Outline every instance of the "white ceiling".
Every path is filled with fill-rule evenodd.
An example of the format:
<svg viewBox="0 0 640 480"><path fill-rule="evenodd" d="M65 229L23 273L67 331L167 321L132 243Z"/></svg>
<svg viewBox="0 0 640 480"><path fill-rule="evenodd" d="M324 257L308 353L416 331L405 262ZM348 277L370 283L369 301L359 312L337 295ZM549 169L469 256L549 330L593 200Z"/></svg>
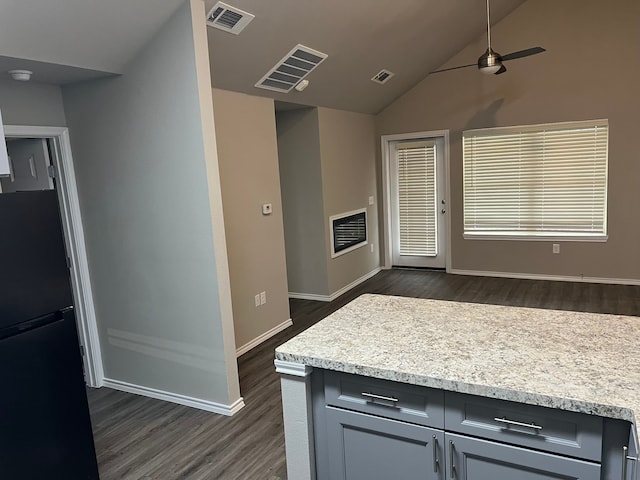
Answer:
<svg viewBox="0 0 640 480"><path fill-rule="evenodd" d="M34 80L46 83L68 83L82 78L80 69L100 72L121 73L126 64L152 37L185 0L0 0L0 64L2 68L27 68L27 62L21 62L22 59L45 63L40 72L37 63L31 63L35 73ZM65 68L53 68L50 64L77 67L69 70L69 78L65 78ZM88 78L96 75L85 72Z"/></svg>
<svg viewBox="0 0 640 480"><path fill-rule="evenodd" d="M208 30L212 82L215 87L271 97L288 102L323 106L368 113L376 113L404 93L486 31L486 5L484 0L281 0L275 1L253 0L225 0L231 5L255 15L255 19L238 36L213 28ZM278 61L299 43L328 54L328 58L309 75L310 85L305 91L280 94L255 88L254 84ZM520 5L525 0L491 0L492 23L497 22ZM383 68L389 69L397 75L383 85L374 84L370 79ZM492 39L499 52L509 53L509 47L501 48L499 37ZM217 0L206 0L207 12ZM469 58L469 63L476 62L476 58Z"/></svg>
<svg viewBox="0 0 640 480"><path fill-rule="evenodd" d="M208 27L212 82L214 87L270 97L285 102L329 107L368 113L378 112L485 32L485 0L270 0L227 0L226 3L254 14L255 18L239 36ZM123 72L124 67L153 36L185 0L0 0L0 79L8 69L23 68L35 71L33 80L45 83L62 84ZM279 60L298 43L328 54L328 58L309 75L310 85L305 91L280 94L255 88L254 84ZM526 0L492 0L492 23L497 22ZM383 67L397 74L383 86L369 80ZM512 50L495 37L492 42L498 51L506 53ZM204 0L207 12L217 0Z"/></svg>

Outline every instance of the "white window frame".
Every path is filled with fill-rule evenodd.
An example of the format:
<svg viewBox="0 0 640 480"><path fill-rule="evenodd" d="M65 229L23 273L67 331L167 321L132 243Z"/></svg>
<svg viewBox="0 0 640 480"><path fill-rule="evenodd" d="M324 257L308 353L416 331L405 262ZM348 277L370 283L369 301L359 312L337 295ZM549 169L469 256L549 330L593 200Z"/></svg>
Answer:
<svg viewBox="0 0 640 480"><path fill-rule="evenodd" d="M608 238L607 231L608 163L608 129L607 136L604 181L604 216L603 231L591 233L579 232L541 231L533 233L504 230L504 231L475 232L466 230L466 225L463 225L463 238L478 240L503 240L552 241L606 242ZM463 132L463 208L467 209L466 184L464 171L468 168L465 145L465 139L472 136L506 135L521 132L536 132L598 126L609 127L608 120L603 119L585 121L552 123L522 126L502 127L469 130ZM463 210L463 224L465 211Z"/></svg>

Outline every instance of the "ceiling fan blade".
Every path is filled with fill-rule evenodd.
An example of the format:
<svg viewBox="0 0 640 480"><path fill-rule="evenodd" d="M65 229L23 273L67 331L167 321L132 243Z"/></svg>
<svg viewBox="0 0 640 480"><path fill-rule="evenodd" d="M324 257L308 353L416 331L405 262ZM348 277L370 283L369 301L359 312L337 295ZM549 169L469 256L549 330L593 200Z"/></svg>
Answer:
<svg viewBox="0 0 640 480"><path fill-rule="evenodd" d="M453 70L465 68L475 66L477 66L477 63L473 63L473 64L464 65L455 67L438 70L430 72L430 74L435 73L439 73Z"/></svg>
<svg viewBox="0 0 640 480"><path fill-rule="evenodd" d="M506 72L507 70L507 68L503 65L502 64L500 68L496 73L495 71L495 75L499 75Z"/></svg>
<svg viewBox="0 0 640 480"><path fill-rule="evenodd" d="M507 61L511 60L525 57L541 53L547 51L541 47L533 47L527 49L514 52L507 54L502 56L502 61Z"/></svg>

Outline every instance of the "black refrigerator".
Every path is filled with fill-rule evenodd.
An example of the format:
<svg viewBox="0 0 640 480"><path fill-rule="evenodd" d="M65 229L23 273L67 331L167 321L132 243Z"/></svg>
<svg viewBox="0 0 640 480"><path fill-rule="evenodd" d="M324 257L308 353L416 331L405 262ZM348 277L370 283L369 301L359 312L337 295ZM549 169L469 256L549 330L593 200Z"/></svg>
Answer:
<svg viewBox="0 0 640 480"><path fill-rule="evenodd" d="M76 480L99 479L83 374L82 359L78 340L68 268L56 192L51 190L0 194L0 478L10 480L69 479Z"/></svg>

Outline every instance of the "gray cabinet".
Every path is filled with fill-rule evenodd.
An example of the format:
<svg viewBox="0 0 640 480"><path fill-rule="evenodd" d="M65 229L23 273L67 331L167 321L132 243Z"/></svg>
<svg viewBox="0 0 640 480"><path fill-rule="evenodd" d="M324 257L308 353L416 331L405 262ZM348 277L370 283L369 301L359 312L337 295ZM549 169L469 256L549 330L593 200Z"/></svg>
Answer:
<svg viewBox="0 0 640 480"><path fill-rule="evenodd" d="M623 457L621 461L622 467L622 480L640 480L640 470L638 467L638 459L639 451L637 438L635 428L632 428L629 435L629 439L627 444L623 450Z"/></svg>
<svg viewBox="0 0 640 480"><path fill-rule="evenodd" d="M422 425L442 429L444 425L444 392L441 390L359 376L327 371L324 376L324 392L326 404L332 406Z"/></svg>
<svg viewBox="0 0 640 480"><path fill-rule="evenodd" d="M603 419L600 417L495 399L452 392L445 392L447 430L454 432L562 455L600 462L602 455Z"/></svg>
<svg viewBox="0 0 640 480"><path fill-rule="evenodd" d="M326 423L328 438L328 453L330 460L328 471L330 480L418 480L444 480L443 466L444 450L444 433L440 430L331 407L326 408Z"/></svg>
<svg viewBox="0 0 640 480"><path fill-rule="evenodd" d="M637 463L638 449L634 430L628 422L513 402L452 392L337 372L315 370L312 379L317 480L517 480L640 480Z"/></svg>
<svg viewBox="0 0 640 480"><path fill-rule="evenodd" d="M445 437L447 456L447 479L452 480L563 480L600 480L601 476L599 464L582 460L570 458L480 439L454 434L447 433Z"/></svg>

